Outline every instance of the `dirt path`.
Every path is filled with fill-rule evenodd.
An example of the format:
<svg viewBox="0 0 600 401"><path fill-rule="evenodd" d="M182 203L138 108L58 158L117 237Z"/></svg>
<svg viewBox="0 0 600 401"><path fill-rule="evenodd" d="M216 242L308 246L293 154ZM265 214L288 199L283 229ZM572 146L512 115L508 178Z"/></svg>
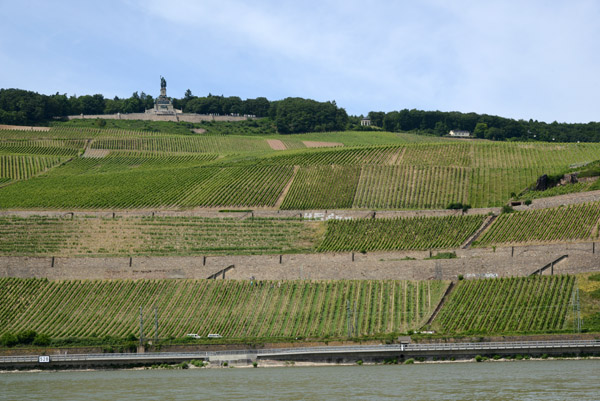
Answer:
<svg viewBox="0 0 600 401"><path fill-rule="evenodd" d="M395 165L399 163L402 159L406 150L406 147L402 147L404 148L397 149L399 150L395 153L387 164L390 165Z"/></svg>
<svg viewBox="0 0 600 401"><path fill-rule="evenodd" d="M274 139L268 139L266 140L272 150L286 150L287 148L285 144L280 140Z"/></svg>
<svg viewBox="0 0 600 401"><path fill-rule="evenodd" d="M299 166L294 166L294 171L292 176L277 201L275 205L275 209L279 209L289 190L297 173L299 169Z"/></svg>
<svg viewBox="0 0 600 401"><path fill-rule="evenodd" d="M343 143L333 142L328 142L308 141L302 141L307 148L331 147L343 147L344 145Z"/></svg>

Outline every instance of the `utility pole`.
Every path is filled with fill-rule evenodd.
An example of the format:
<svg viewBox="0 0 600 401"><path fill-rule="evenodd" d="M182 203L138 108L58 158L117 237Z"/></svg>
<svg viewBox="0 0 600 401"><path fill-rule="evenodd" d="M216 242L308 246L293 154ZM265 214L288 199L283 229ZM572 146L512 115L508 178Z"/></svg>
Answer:
<svg viewBox="0 0 600 401"><path fill-rule="evenodd" d="M140 347L143 346L143 311L141 305L140 307L140 337L139 339L140 343Z"/></svg>
<svg viewBox="0 0 600 401"><path fill-rule="evenodd" d="M154 306L155 327L154 340L155 348L158 343L158 326L157 309L155 305Z"/></svg>
<svg viewBox="0 0 600 401"><path fill-rule="evenodd" d="M347 326L348 338L352 337L351 336L351 313L350 304L350 300L347 300Z"/></svg>
<svg viewBox="0 0 600 401"><path fill-rule="evenodd" d="M356 304L356 301L354 301L354 307L353 311L354 319L354 323L353 328L354 336L357 336L358 316Z"/></svg>
<svg viewBox="0 0 600 401"><path fill-rule="evenodd" d="M573 319L574 331L577 333L581 333L582 325L579 294L579 289L576 281L575 285L572 302L573 306Z"/></svg>

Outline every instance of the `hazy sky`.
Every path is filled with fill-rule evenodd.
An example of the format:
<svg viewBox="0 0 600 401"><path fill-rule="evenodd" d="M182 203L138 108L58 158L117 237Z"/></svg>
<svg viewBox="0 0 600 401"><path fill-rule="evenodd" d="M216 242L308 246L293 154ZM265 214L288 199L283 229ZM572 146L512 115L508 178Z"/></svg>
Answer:
<svg viewBox="0 0 600 401"><path fill-rule="evenodd" d="M93 94L127 97L137 90L158 96L161 74L167 78L169 96L182 97L188 87L196 95L213 94L246 98L262 96L274 100L292 96L335 101L351 114L416 108L420 109L486 113L515 118L573 122L600 121L600 0L591 0L391 1L322 0L318 1L158 0L93 1L77 0L0 0L0 87L28 89L42 93Z"/></svg>

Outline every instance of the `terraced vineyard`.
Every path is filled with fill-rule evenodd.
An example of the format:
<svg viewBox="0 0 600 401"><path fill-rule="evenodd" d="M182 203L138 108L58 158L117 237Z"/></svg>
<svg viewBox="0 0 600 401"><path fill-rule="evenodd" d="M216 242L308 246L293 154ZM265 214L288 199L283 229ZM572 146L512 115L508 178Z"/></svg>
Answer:
<svg viewBox="0 0 600 401"><path fill-rule="evenodd" d="M284 166L260 167L209 167L204 165L208 159L179 157L167 158L115 157L100 158L80 158L46 175L3 188L0 192L0 206L8 208L99 208L138 208L164 206L176 207L183 206L236 206L249 207L273 206L293 174L293 168Z"/></svg>
<svg viewBox="0 0 600 401"><path fill-rule="evenodd" d="M91 147L96 149L127 150L168 152L175 153L184 152L191 153L195 152L216 153L227 153L245 151L266 151L271 149L263 138L249 138L238 136L165 136L163 137L155 137L145 138L141 137L133 138L99 138L93 141Z"/></svg>
<svg viewBox="0 0 600 401"><path fill-rule="evenodd" d="M458 202L467 204L469 197L468 187L469 179L469 171L463 168L451 167L427 167L370 165L363 167L352 206L358 208L381 209L396 209L445 208L449 203Z"/></svg>
<svg viewBox="0 0 600 401"><path fill-rule="evenodd" d="M569 305L575 283L575 276L541 276L460 281L432 324L434 328L444 333L469 334L522 333L562 331L565 327Z"/></svg>
<svg viewBox="0 0 600 401"><path fill-rule="evenodd" d="M20 180L27 179L35 175L61 163L67 160L67 158L44 156L29 156L7 155L0 155L0 178L4 178L8 180Z"/></svg>
<svg viewBox="0 0 600 401"><path fill-rule="evenodd" d="M360 251L445 249L458 247L482 225L486 217L482 215L464 216L424 217L383 219L362 219L341 221L337 220L331 220L327 222L327 230L324 239L318 247L318 251Z"/></svg>
<svg viewBox="0 0 600 401"><path fill-rule="evenodd" d="M262 207L289 209L421 209L444 208L450 203L459 202L476 207L502 206L514 193L520 193L540 175L562 171L570 165L596 160L600 151L600 144L495 143L483 141L459 142L406 134L377 132L305 134L297 136L251 136L184 134L88 128L60 127L45 131L0 131L1 182L0 208L99 209L117 208ZM307 149L304 141L340 143L346 146L335 148ZM280 141L291 150L272 150L266 139ZM49 166L61 165L42 174ZM69 158L74 158L70 163L59 165ZM281 197L288 183L289 191ZM79 157L86 148L86 157ZM415 143L422 139L430 142Z"/></svg>
<svg viewBox="0 0 600 401"><path fill-rule="evenodd" d="M580 240L593 240L598 238L598 232L600 221L600 202L591 203L554 208L503 214L494 222L475 245L484 247L496 244L516 244L575 241Z"/></svg>
<svg viewBox="0 0 600 401"><path fill-rule="evenodd" d="M281 209L316 209L328 207L331 208L351 208L354 196L359 179L360 168L355 166L326 165L324 166L300 167L294 179L287 195L281 205ZM330 188L336 188L332 192Z"/></svg>
<svg viewBox="0 0 600 401"><path fill-rule="evenodd" d="M0 278L0 334L28 329L47 334L55 338L101 336L110 335L122 337L139 331L139 307L144 311L144 334L149 337L154 335L153 306L157 306L160 338L196 333L205 336L210 333L218 333L227 338L293 338L297 337L334 338L347 336L347 302L356 307L356 312L352 318L356 337L389 333L397 333L419 328L432 312L448 284L440 281L415 282L409 281L286 281L174 280L55 281L32 279Z"/></svg>
<svg viewBox="0 0 600 401"><path fill-rule="evenodd" d="M0 217L0 255L37 255L50 254L54 256L113 255L192 255L276 253L311 251L316 241L316 232L320 222L306 222L296 219L247 219L186 217L142 217L110 218L80 217L72 218L32 216L27 218L11 217Z"/></svg>
<svg viewBox="0 0 600 401"><path fill-rule="evenodd" d="M32 140L0 140L0 154L24 154L58 156L76 156L85 147L85 140L66 140L44 139L36 139ZM4 131L0 131L0 137L3 132Z"/></svg>
<svg viewBox="0 0 600 401"><path fill-rule="evenodd" d="M260 160L260 163L268 164L310 166L321 165L354 165L377 164L387 164L393 162L401 148L389 147L368 147L356 148L320 149L320 148L302 151L291 151L284 154L268 157Z"/></svg>

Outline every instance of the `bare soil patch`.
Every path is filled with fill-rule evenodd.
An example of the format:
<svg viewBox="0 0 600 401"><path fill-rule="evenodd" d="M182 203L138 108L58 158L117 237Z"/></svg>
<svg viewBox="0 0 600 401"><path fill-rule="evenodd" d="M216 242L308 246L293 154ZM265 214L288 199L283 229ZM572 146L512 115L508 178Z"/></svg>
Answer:
<svg viewBox="0 0 600 401"><path fill-rule="evenodd" d="M343 143L331 142L308 141L307 141L302 141L308 149L309 148L330 147L343 147L344 145Z"/></svg>
<svg viewBox="0 0 600 401"><path fill-rule="evenodd" d="M275 150L286 150L287 148L285 144L280 140L274 139L267 139L267 142L272 149Z"/></svg>
<svg viewBox="0 0 600 401"><path fill-rule="evenodd" d="M103 158L107 156L110 152L110 150L106 149L95 149L87 148L85 152L82 156L82 157L87 158Z"/></svg>
<svg viewBox="0 0 600 401"><path fill-rule="evenodd" d="M50 127L41 127L27 126L7 125L0 124L0 130L11 130L32 131L43 131L45 132L50 131Z"/></svg>
<svg viewBox="0 0 600 401"><path fill-rule="evenodd" d="M199 128L196 128L192 129L192 132L199 134L202 134L206 132L206 129Z"/></svg>

